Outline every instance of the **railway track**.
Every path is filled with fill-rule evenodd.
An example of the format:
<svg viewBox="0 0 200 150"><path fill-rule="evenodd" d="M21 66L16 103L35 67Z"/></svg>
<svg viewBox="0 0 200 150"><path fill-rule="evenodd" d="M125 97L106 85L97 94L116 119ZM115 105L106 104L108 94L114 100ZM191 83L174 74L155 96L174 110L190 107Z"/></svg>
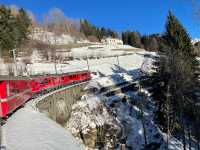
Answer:
<svg viewBox="0 0 200 150"><path fill-rule="evenodd" d="M37 105L37 103L41 101L45 98L56 93L66 90L70 88L71 88L82 85L89 83L91 81L84 81L86 82L77 83L72 85L68 85L64 87L56 89L50 92L43 95L41 95L35 98L30 100L31 101L28 101L26 105L33 108L34 110L38 111L38 109L36 105Z"/></svg>

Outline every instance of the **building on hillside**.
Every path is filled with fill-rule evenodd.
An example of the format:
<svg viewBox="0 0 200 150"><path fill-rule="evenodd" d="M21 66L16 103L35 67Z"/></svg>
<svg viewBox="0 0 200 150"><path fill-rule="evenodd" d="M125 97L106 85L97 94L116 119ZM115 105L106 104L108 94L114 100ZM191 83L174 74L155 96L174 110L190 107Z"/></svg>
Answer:
<svg viewBox="0 0 200 150"><path fill-rule="evenodd" d="M123 41L121 39L113 38L109 38L111 37L107 38L103 38L101 41L101 43L105 44L118 45L123 45Z"/></svg>

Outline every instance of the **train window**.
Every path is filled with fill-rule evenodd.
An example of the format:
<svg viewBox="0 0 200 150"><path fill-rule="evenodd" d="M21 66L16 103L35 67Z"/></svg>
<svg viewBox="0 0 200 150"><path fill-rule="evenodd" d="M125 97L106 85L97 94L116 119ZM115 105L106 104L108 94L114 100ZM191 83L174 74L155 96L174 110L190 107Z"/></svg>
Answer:
<svg viewBox="0 0 200 150"><path fill-rule="evenodd" d="M45 79L41 81L41 84L48 84L48 79Z"/></svg>
<svg viewBox="0 0 200 150"><path fill-rule="evenodd" d="M7 96L10 96L10 89L9 82L6 82L6 90Z"/></svg>
<svg viewBox="0 0 200 150"><path fill-rule="evenodd" d="M20 90L18 89L12 89L11 91L12 95L14 95L20 93Z"/></svg>

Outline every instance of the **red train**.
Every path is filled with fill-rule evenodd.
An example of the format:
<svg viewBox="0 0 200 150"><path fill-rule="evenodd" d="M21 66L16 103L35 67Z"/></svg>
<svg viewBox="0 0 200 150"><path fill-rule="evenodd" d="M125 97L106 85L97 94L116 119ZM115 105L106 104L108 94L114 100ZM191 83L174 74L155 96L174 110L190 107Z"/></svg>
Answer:
<svg viewBox="0 0 200 150"><path fill-rule="evenodd" d="M62 87L67 85L74 84L80 82L86 81L91 79L91 76L89 71L79 71L81 72L70 73L59 75L53 75L39 76L31 78L4 78L0 79L0 118L6 117L6 116L12 112L17 108L21 106L27 101L35 95L47 92L53 90L53 89Z"/></svg>

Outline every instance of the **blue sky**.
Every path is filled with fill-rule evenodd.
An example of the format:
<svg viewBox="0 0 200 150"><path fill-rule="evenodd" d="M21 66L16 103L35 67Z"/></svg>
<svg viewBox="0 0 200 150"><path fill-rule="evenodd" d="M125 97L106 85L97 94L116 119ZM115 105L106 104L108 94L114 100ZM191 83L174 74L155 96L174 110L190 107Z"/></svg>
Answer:
<svg viewBox="0 0 200 150"><path fill-rule="evenodd" d="M31 11L35 14L37 19L41 20L43 14L48 12L52 8L60 8L64 12L66 16L77 19L82 18L86 18L94 24L101 27L101 26L113 29L117 31L130 30L136 30L144 34L148 34L162 32L164 31L165 22L167 13L169 9L175 14L185 27L188 31L192 38L200 38L200 18L199 20L195 17L194 12L194 5L192 5L192 0L0 0L0 4L4 4L9 5L13 4Z"/></svg>

